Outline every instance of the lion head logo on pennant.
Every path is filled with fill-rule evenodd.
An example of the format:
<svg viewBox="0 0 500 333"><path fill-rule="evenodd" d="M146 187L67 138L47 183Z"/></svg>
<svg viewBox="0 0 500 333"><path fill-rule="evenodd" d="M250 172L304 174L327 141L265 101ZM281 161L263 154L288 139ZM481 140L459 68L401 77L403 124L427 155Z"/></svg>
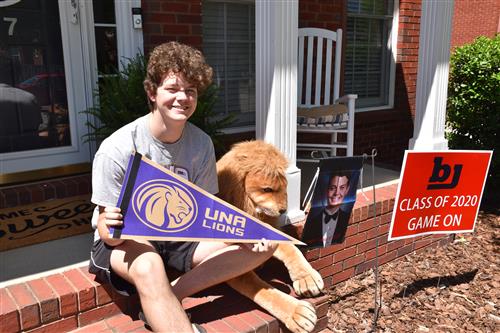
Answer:
<svg viewBox="0 0 500 333"><path fill-rule="evenodd" d="M133 211L139 220L149 227L162 232L178 232L186 229L195 221L197 214L197 206L196 201L191 193L182 185L173 181L162 179L156 179L144 183L137 188L133 194L132 201Z"/></svg>

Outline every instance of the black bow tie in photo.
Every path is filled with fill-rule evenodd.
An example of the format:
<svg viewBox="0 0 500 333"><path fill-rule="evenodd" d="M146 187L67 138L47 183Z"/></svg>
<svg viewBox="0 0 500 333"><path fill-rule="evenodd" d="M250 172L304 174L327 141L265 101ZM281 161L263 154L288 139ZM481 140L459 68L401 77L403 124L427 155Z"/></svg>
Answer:
<svg viewBox="0 0 500 333"><path fill-rule="evenodd" d="M337 220L339 214L339 210L336 210L338 211L331 215L326 212L326 211L324 212L325 216L324 221L325 223L329 223L331 221Z"/></svg>

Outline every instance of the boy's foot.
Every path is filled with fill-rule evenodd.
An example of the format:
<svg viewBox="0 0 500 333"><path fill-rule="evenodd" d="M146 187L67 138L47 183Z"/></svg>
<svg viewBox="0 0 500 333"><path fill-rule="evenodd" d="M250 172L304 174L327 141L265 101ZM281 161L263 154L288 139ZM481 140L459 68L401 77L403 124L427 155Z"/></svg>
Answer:
<svg viewBox="0 0 500 333"><path fill-rule="evenodd" d="M207 333L206 329L200 325L198 324L193 323L192 325L195 332L196 333Z"/></svg>
<svg viewBox="0 0 500 333"><path fill-rule="evenodd" d="M142 310L140 310L138 314L138 318L142 321L143 321L145 328L149 330L152 330L148 323L146 318Z"/></svg>

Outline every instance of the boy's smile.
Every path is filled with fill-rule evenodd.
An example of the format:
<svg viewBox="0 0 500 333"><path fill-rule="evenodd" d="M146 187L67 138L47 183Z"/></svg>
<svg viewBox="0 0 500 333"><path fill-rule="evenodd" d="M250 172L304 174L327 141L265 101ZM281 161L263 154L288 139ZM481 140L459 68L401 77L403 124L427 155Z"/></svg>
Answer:
<svg viewBox="0 0 500 333"><path fill-rule="evenodd" d="M162 82L158 87L154 96L149 96L151 100L155 103L155 111L158 111L166 122L173 121L180 121L184 122L188 120L190 116L194 113L197 103L197 89L192 84L187 81L182 73L170 73L165 76Z"/></svg>
<svg viewBox="0 0 500 333"><path fill-rule="evenodd" d="M340 206L343 202L344 198L349 190L349 179L344 176L334 176L330 181L327 191L327 207L331 209Z"/></svg>

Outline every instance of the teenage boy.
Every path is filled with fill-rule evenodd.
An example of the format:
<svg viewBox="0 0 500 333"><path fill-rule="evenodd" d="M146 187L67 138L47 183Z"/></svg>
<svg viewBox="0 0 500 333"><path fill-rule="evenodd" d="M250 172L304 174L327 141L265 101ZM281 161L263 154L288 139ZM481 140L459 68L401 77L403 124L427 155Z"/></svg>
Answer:
<svg viewBox="0 0 500 333"><path fill-rule="evenodd" d="M98 208L96 237L91 252L90 271L106 281L123 294L138 293L143 311L153 331L170 332L195 332L198 327L191 324L180 303L183 298L209 287L236 277L259 266L272 256L277 246L266 241L253 245L206 242L151 241L110 239L110 227L120 227L123 223L123 217L116 205L131 152L136 151L182 176L213 194L218 193L218 187L213 144L208 135L187 121L196 109L197 97L211 83L212 69L205 61L200 51L176 42L170 42L155 47L149 58L144 86L148 96L151 112L118 130L103 142L95 156L93 164L92 181L93 188L92 201ZM184 273L176 281L170 281L165 270L168 266Z"/></svg>

